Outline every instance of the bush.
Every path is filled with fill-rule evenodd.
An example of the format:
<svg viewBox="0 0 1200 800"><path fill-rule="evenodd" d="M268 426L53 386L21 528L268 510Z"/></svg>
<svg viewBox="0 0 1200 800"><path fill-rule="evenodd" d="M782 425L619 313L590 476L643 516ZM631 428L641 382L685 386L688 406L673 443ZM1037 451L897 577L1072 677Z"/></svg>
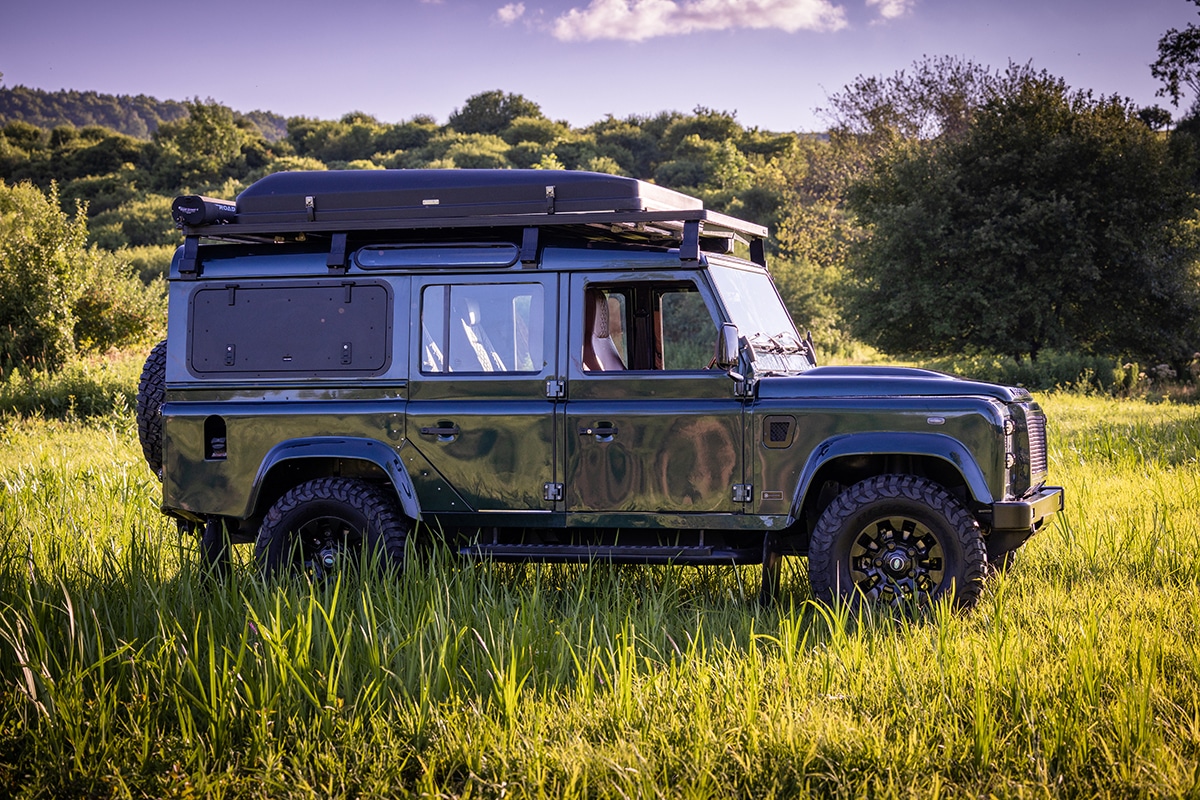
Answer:
<svg viewBox="0 0 1200 800"><path fill-rule="evenodd" d="M48 196L27 181L10 187L0 180L0 367L6 370L18 364L38 363L52 370L60 366L74 353L74 306L80 292L77 276L79 264L86 259L87 223L82 205L78 205L72 218L60 210L56 185L51 185Z"/></svg>
<svg viewBox="0 0 1200 800"><path fill-rule="evenodd" d="M149 335L165 333L165 282L160 278L148 284L142 282L134 268L118 255L100 251L89 251L81 277L81 293L74 306L75 323L73 333L77 350L84 352L104 352L110 349L123 347L144 339Z"/></svg>
<svg viewBox="0 0 1200 800"><path fill-rule="evenodd" d="M1124 365L1121 361L1105 357L1047 350L1035 361L1026 358L1018 360L1010 356L979 353L941 358L924 362L924 366L959 376L1009 385L1015 385L1038 391L1060 389L1086 393L1127 394L1137 393L1145 379L1136 364Z"/></svg>
<svg viewBox="0 0 1200 800"><path fill-rule="evenodd" d="M170 245L158 245L127 248L118 252L119 256L129 263L131 269L144 284L149 284L160 278L165 278L169 271L170 264L178 247Z"/></svg>
<svg viewBox="0 0 1200 800"><path fill-rule="evenodd" d="M0 417L12 414L24 417L33 416L62 419L76 419L114 414L123 418L130 418L136 399L137 385L145 353L139 350L114 357L97 357L73 361L60 371L50 372L39 369L16 369L6 375L0 383Z"/></svg>
<svg viewBox="0 0 1200 800"><path fill-rule="evenodd" d="M53 184L46 195L28 182L9 187L0 180L0 366L5 372L17 366L35 367L53 372L63 367L79 350L98 351L124 346L161 328L164 315L162 281L147 285L140 280L127 261L114 254L86 247L87 222L81 205L72 219L58 208L57 188Z"/></svg>

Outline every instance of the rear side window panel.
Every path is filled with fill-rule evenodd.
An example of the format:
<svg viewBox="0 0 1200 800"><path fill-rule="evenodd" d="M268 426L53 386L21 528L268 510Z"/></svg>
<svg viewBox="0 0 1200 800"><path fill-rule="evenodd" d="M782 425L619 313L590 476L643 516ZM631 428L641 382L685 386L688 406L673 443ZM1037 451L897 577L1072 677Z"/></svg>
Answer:
<svg viewBox="0 0 1200 800"><path fill-rule="evenodd" d="M385 282L342 279L298 282L251 282L227 283L199 289L192 295L189 319L189 367L193 374L208 377L223 375L243 377L340 376L367 376L385 373L391 361L392 290Z"/></svg>

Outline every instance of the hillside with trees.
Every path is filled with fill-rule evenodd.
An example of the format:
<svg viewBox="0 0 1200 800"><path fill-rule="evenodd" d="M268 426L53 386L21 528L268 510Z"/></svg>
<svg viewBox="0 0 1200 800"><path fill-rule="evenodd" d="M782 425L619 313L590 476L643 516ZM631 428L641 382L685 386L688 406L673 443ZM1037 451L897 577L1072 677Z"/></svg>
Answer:
<svg viewBox="0 0 1200 800"><path fill-rule="evenodd" d="M1185 368L1200 345L1196 199L1200 181L1200 127L1193 109L1172 129L1168 111L1140 109L1117 97L1093 97L1027 65L995 70L959 58L926 58L892 77L862 77L829 98L827 136L765 131L743 125L732 112L706 108L600 120L580 128L546 116L534 100L498 90L468 97L443 125L425 114L390 123L356 111L334 121L292 116L279 136L264 134L277 118L267 112L239 113L213 100L160 103L149 98L110 98L82 93L3 90L7 109L24 97L33 111L0 125L0 179L9 187L32 185L86 228L86 246L119 256L147 285L163 273L180 238L168 214L172 198L183 193L232 198L256 179L279 170L442 168L519 168L588 170L636 177L699 196L712 208L771 227L771 269L801 329L810 328L825 356L850 353L862 341L893 355L924 357L993 354L1017 365L1064 353ZM108 119L99 112L62 121L67 108L129 107L150 133L143 136L90 120ZM1189 75L1175 52L1175 90Z"/></svg>

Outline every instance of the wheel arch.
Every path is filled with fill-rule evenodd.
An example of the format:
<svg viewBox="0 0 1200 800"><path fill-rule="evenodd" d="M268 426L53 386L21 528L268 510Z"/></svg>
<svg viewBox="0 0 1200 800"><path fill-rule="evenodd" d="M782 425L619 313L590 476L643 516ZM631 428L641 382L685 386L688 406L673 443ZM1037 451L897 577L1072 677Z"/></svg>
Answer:
<svg viewBox="0 0 1200 800"><path fill-rule="evenodd" d="M961 494L960 500L969 507L991 504L993 498L982 470L968 449L954 438L943 434L872 432L831 437L814 449L801 472L790 511L789 525L805 519L805 534L810 533L818 517L837 494L825 490L830 483L844 487L878 475L893 473L910 474L933 480L952 492Z"/></svg>
<svg viewBox="0 0 1200 800"><path fill-rule="evenodd" d="M266 454L255 477L244 518L249 519L261 518L275 501L290 489L314 478L330 476L356 477L391 484L404 515L414 522L421 520L421 512L414 486L395 449L374 439L345 437L307 437L278 443Z"/></svg>

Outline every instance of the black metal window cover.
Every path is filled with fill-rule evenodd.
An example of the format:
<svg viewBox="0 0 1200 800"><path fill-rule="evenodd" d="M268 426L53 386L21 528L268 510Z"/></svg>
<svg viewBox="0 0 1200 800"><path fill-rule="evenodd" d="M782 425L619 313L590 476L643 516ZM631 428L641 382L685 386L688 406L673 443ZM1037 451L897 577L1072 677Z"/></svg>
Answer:
<svg viewBox="0 0 1200 800"><path fill-rule="evenodd" d="M703 235L739 234L755 239L767 236L766 227L705 209L700 199L635 179L598 173L543 170L427 170L355 170L275 173L255 182L238 196L233 220L195 225L177 218L186 235L227 239L251 235L393 229L547 226L593 224L649 225L682 231L686 223L703 223Z"/></svg>

